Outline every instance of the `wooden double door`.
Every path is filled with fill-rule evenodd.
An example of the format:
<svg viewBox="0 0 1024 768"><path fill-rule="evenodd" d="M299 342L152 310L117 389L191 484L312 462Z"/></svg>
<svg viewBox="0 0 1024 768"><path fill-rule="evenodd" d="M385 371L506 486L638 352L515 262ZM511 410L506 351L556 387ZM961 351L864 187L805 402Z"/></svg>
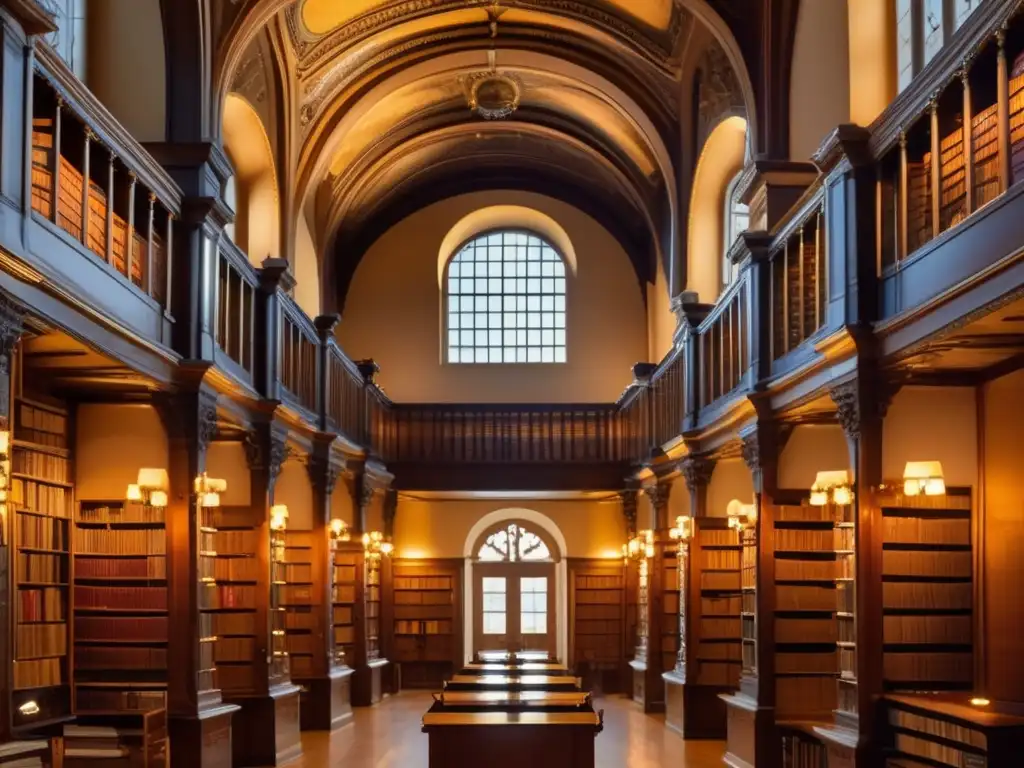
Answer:
<svg viewBox="0 0 1024 768"><path fill-rule="evenodd" d="M549 562L539 563L508 562L492 563L476 562L474 566L474 652L502 650L521 651L543 651L554 657L556 651L555 578L555 565Z"/></svg>

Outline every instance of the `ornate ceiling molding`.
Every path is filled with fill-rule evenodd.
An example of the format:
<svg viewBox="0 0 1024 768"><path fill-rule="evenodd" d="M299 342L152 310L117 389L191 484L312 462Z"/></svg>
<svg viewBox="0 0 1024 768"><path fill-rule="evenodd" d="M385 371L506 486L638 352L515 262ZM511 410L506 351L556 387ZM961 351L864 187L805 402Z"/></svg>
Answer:
<svg viewBox="0 0 1024 768"><path fill-rule="evenodd" d="M716 125L725 117L746 114L742 90L737 76L724 50L717 40L711 40L702 54L697 67L698 113L697 117L698 131L698 147L701 147Z"/></svg>

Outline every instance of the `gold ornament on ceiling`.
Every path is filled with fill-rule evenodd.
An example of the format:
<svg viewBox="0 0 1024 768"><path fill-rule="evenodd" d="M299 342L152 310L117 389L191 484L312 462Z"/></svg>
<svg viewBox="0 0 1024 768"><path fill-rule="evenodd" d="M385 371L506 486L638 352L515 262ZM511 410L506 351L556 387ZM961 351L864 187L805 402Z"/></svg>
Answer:
<svg viewBox="0 0 1024 768"><path fill-rule="evenodd" d="M520 80L512 74L498 72L496 42L498 34L498 23L501 17L508 9L501 6L500 0L496 0L486 8L490 28L491 48L488 52L489 70L470 74L463 82L466 92L468 106L475 113L487 120L507 119L519 108L522 85Z"/></svg>

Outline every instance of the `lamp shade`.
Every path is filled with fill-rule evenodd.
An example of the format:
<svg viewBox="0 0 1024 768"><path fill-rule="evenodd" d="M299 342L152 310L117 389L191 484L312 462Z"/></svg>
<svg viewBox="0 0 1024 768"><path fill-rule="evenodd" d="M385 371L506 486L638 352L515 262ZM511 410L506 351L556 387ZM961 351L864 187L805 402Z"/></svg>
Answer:
<svg viewBox="0 0 1024 768"><path fill-rule="evenodd" d="M126 500L132 502L137 502L142 501L142 492L140 486L137 484L129 484L126 491Z"/></svg>
<svg viewBox="0 0 1024 768"><path fill-rule="evenodd" d="M282 504L272 505L270 512L272 517L279 517L285 519L289 518L289 514L287 505Z"/></svg>
<svg viewBox="0 0 1024 768"><path fill-rule="evenodd" d="M10 448L10 440L11 434L9 430L0 431L0 455L6 456L9 452Z"/></svg>
<svg viewBox="0 0 1024 768"><path fill-rule="evenodd" d="M923 492L927 495L943 495L946 491L942 466L940 461L912 461L905 464L904 477L904 494L912 496L917 495Z"/></svg>
<svg viewBox="0 0 1024 768"><path fill-rule="evenodd" d="M167 470L158 468L141 468L138 473L137 484L141 489L166 491L169 487L169 480Z"/></svg>
<svg viewBox="0 0 1024 768"><path fill-rule="evenodd" d="M847 470L835 470L831 471L821 471L817 472L815 481L812 490L827 490L834 487L845 486L849 485L849 474Z"/></svg>

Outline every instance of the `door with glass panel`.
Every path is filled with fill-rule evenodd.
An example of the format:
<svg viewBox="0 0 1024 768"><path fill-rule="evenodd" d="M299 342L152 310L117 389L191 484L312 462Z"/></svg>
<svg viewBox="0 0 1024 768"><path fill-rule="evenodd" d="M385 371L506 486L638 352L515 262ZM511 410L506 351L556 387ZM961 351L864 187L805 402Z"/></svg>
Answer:
<svg viewBox="0 0 1024 768"><path fill-rule="evenodd" d="M538 536L516 523L506 523L487 535L479 547L474 568L474 651L497 650L544 651L554 655L556 634L554 564L549 546Z"/></svg>

